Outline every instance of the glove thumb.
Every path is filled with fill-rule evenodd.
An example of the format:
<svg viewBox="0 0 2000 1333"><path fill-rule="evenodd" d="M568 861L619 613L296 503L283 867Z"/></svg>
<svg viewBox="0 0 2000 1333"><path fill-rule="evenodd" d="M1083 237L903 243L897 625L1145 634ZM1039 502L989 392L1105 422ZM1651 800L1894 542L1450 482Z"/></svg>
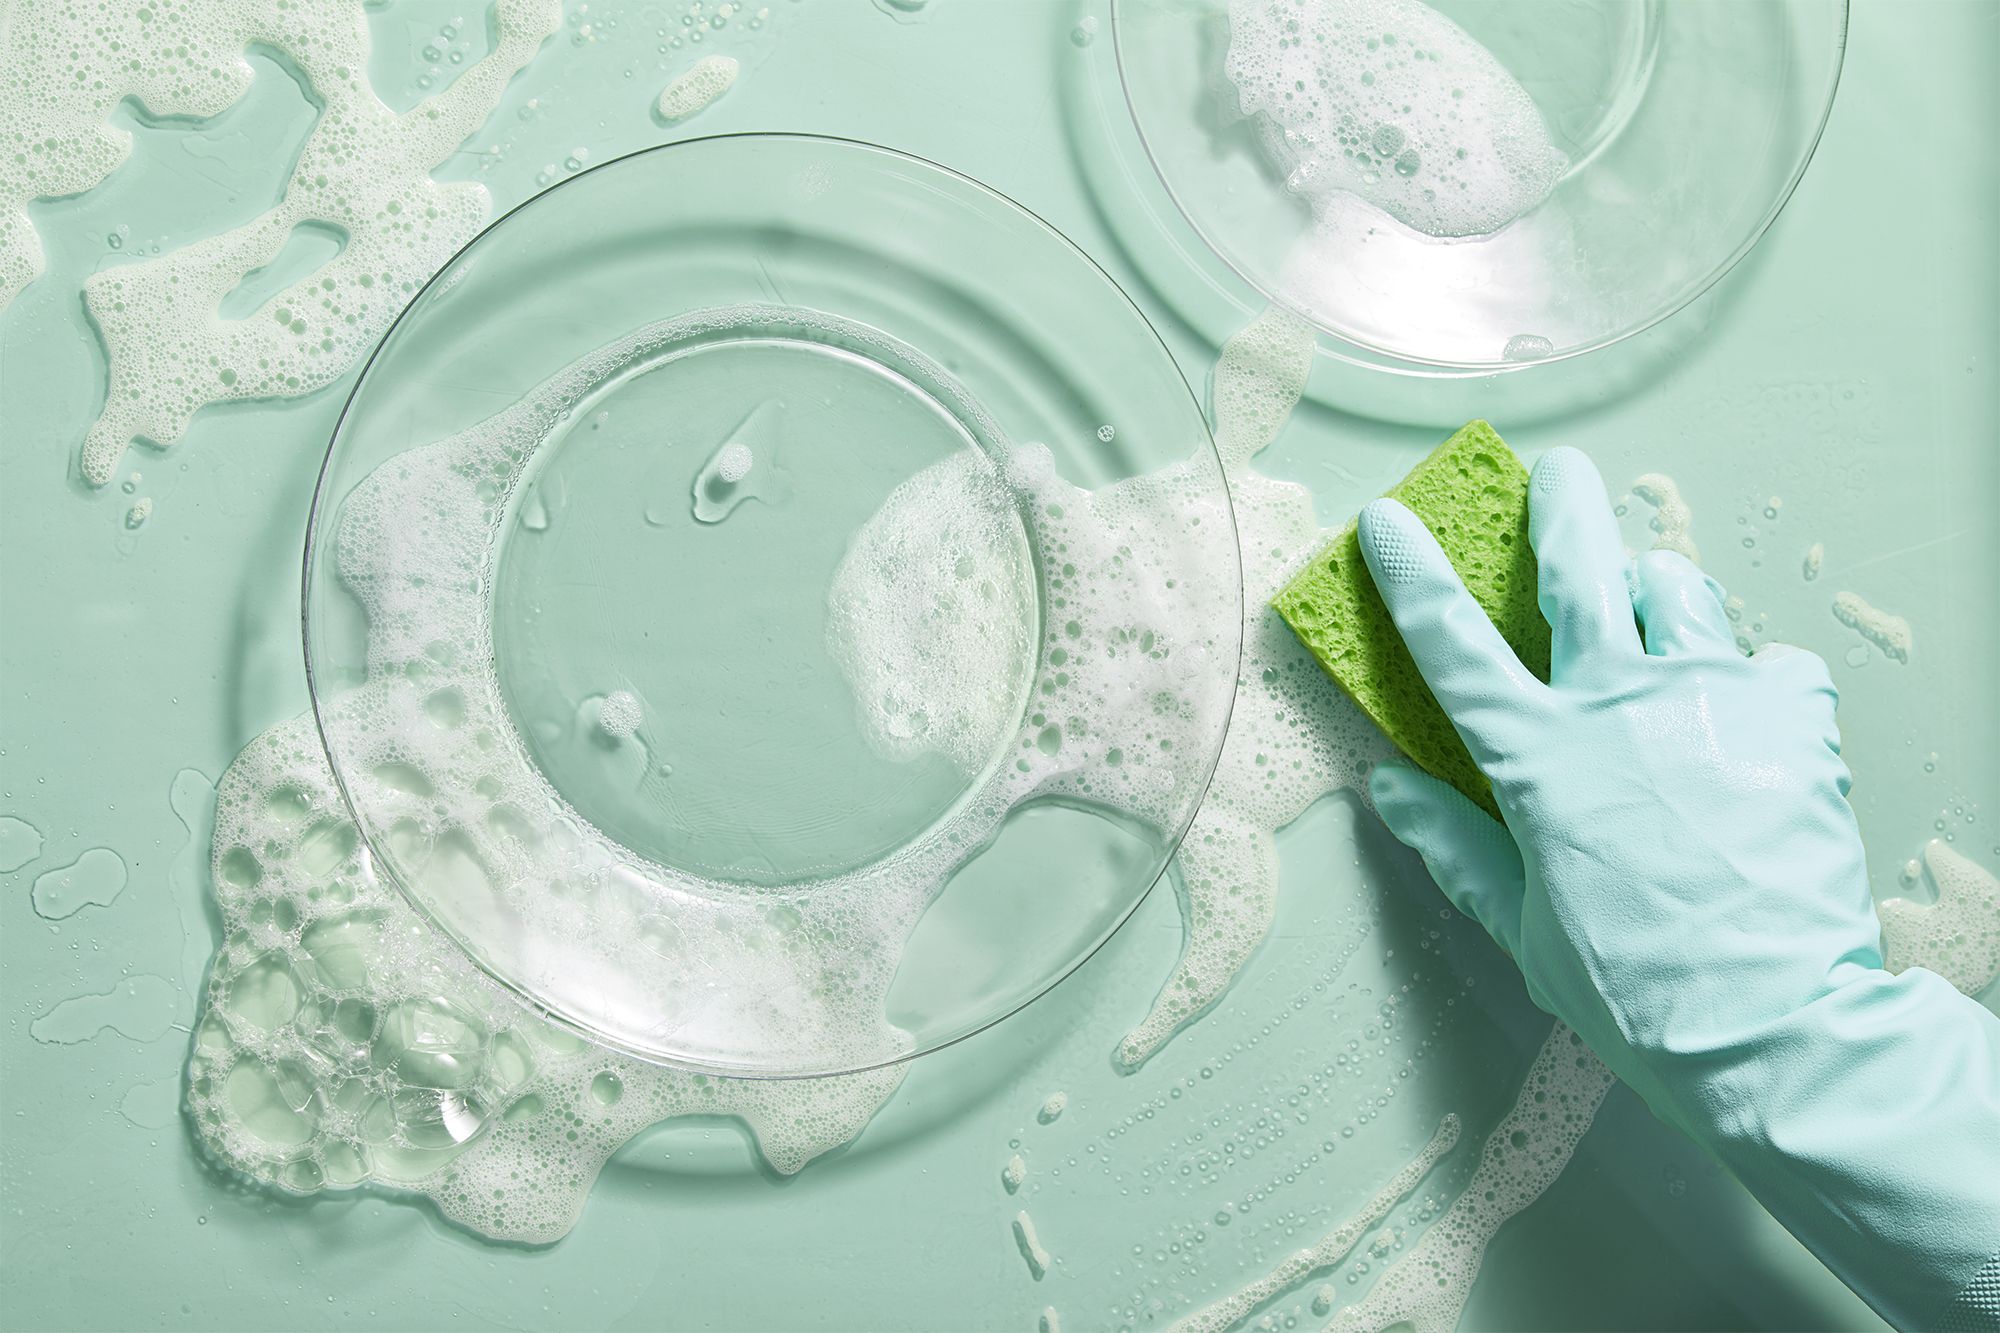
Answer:
<svg viewBox="0 0 2000 1333"><path fill-rule="evenodd" d="M1483 925L1506 953L1518 957L1526 876L1518 849L1505 827L1451 786L1401 760L1389 758L1377 764L1369 777L1370 795L1389 832L1420 855L1440 889L1457 908Z"/></svg>

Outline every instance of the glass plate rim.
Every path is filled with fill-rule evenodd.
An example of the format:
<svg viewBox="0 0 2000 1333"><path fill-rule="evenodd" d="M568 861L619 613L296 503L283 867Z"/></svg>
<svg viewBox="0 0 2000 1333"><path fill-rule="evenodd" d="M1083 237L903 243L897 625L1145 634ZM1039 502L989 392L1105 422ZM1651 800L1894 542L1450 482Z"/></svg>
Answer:
<svg viewBox="0 0 2000 1333"><path fill-rule="evenodd" d="M1245 272L1236 255L1220 246L1189 208L1163 166L1132 97L1122 17L1150 0L1110 0L1113 56L1117 67L1120 93L1149 165L1180 217L1224 267L1265 300L1292 312L1336 346L1326 349L1341 359L1364 368L1417 375L1486 376L1512 373L1563 362L1614 346L1653 328L1681 312L1712 289L1750 253L1774 225L1801 183L1824 137L1842 79L1851 24L1852 0L1824 0L1837 11L1818 116L1791 171L1765 210L1732 251L1641 320L1617 332L1533 361L1472 361L1418 356L1386 347L1325 325Z"/></svg>
<svg viewBox="0 0 2000 1333"><path fill-rule="evenodd" d="M410 297L364 358L333 426L310 497L302 551L299 629L315 735L345 810L368 855L366 872L387 884L483 976L533 1016L590 1043L657 1067L732 1079L782 1081L857 1075L910 1063L982 1034L1049 995L1117 936L1168 876L1179 848L1210 792L1234 715L1240 681L1244 636L1241 530L1204 404L1154 323L1128 291L1091 254L1042 215L996 187L952 166L913 152L853 137L798 131L749 130L696 136L647 146L616 156L534 193L493 217L441 264ZM1226 635L1235 645L1216 741L1185 819L1173 831L1161 868L1094 939L1020 1001L934 1041L882 1060L809 1071L779 1071L677 1058L633 1046L561 1013L491 966L467 940L440 918L388 867L359 812L329 736L312 633L316 555L331 493L336 455L346 425L377 362L412 311L482 241L518 214L566 187L635 160L679 149L741 140L815 143L899 160L943 174L1016 212L1087 265L1139 322L1183 389L1219 478L1240 611Z"/></svg>

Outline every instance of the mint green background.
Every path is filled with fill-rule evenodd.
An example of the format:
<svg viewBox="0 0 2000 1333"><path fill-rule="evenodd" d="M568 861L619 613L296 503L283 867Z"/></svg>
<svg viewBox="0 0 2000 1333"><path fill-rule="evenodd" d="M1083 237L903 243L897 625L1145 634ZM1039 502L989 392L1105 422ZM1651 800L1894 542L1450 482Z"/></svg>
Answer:
<svg viewBox="0 0 2000 1333"><path fill-rule="evenodd" d="M1264 1173L1237 1169L1219 1193L1180 1183L1178 1140L1194 1126L1219 1139L1284 1123L1298 1063L1356 1039L1386 1041L1391 1055L1312 1113L1315 1140L1385 1081L1399 1093L1317 1173L1198 1245L1191 1273L1159 1288L1162 1322L1261 1271L1357 1205L1454 1108L1476 1134L1502 1110L1544 1027L1507 967L1348 797L1324 802L1284 836L1284 895L1276 932L1224 1003L1134 1076L1113 1073L1109 1054L1173 962L1180 928L1165 891L1070 982L997 1030L923 1061L854 1146L784 1182L761 1170L733 1124L656 1129L610 1164L574 1234L542 1252L487 1245L448 1228L422 1205L351 1193L302 1203L246 1189L203 1164L178 1120L119 1107L169 1104L185 1055L185 1034L41 1045L28 1025L66 997L110 990L126 972L167 977L189 1022L208 947L201 860L167 798L180 769L216 776L251 735L306 705L295 627L299 536L312 480L347 382L300 401L211 410L170 453L130 455L158 509L137 533L121 522L132 497L75 481L74 452L102 394L103 358L77 296L83 274L117 260L104 235L129 225L125 254L234 226L269 204L310 111L278 67L260 58L258 86L206 126L139 126L134 156L95 191L35 208L51 268L0 317L0 805L45 831L43 854L0 886L0 1322L9 1327L1029 1328L1046 1304L1072 1329L1106 1327L1173 1222L1204 1217ZM1328 362L1267 468L1311 483L1330 522L1383 488L1462 415L1485 412L1527 453L1565 442L1590 449L1614 483L1662 469L1683 483L1707 564L1777 636L1820 650L1834 665L1859 811L1881 890L1943 819L1962 850L1994 866L2000 774L2000 620L2000 456L1994 449L2000 176L1987 128L2000 121L2000 6L1941 2L1859 6L1842 91L1817 161L1767 241L1711 295L1641 342L1494 386L1392 386ZM873 139L959 166L1034 208L1103 262L1149 312L1196 384L1253 305L1200 256L1139 159L1117 94L1105 7L1009 0L932 0L923 22L899 25L862 0L774 0L763 32L733 26L702 46L745 58L738 87L678 132L656 123L648 104L688 52L661 63L653 33L681 8L590 5L598 43L553 39L473 146L504 145L491 171L459 156L446 171L487 179L505 207L580 144L596 161L682 133L797 127ZM1865 1326L1867 1313L1690 1147L1616 1090L1568 1173L1491 1246L1467 1327ZM51 925L29 910L32 877L96 845L116 848L132 869L122 898ZM1918 646L1910 664L1842 662L1856 638L1827 609L1842 587L1912 620ZM407 1L374 13L382 74L461 6ZM1373 905L1383 916L1326 994L1261 1037ZM1008 1231L1025 1204L1057 1265L1033 1283ZM1409 980L1404 1019L1370 1039L1375 1001ZM998 1183L1015 1137L1035 1174L1015 1200ZM1825 574L1808 585L1798 565L1812 540L1827 543ZM1056 1088L1071 1094L1062 1119L1041 1127L1034 1110ZM1106 1132L1157 1098L1164 1109L1113 1139ZM1086 49L1068 35L1086 11L1103 26ZM1406 1080L1390 1071L1429 1037ZM1296 1234L1257 1228L1294 1211Z"/></svg>

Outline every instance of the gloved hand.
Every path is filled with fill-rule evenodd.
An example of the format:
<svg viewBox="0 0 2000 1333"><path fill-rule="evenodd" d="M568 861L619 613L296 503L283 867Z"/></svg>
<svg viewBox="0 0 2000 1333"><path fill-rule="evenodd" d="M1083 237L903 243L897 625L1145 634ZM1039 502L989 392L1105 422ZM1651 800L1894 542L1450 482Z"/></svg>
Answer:
<svg viewBox="0 0 2000 1333"><path fill-rule="evenodd" d="M1736 647L1718 585L1679 555L1654 551L1628 561L1597 470L1576 450L1556 449L1539 460L1530 483L1530 536L1539 564L1539 604L1553 634L1553 669L1546 685L1524 669L1462 584L1422 522L1394 500L1375 501L1360 515L1360 547L1417 665L1492 784L1504 828L1451 787L1397 760L1377 766L1370 792L1391 832L1420 853L1445 893L1518 961L1534 1003L1570 1024L1655 1111L1713 1151L1810 1248L1893 1323L1927 1327L2000 1251L2000 1020L1923 969L1887 973L1839 744L1833 685L1819 657L1775 646L1746 657Z"/></svg>

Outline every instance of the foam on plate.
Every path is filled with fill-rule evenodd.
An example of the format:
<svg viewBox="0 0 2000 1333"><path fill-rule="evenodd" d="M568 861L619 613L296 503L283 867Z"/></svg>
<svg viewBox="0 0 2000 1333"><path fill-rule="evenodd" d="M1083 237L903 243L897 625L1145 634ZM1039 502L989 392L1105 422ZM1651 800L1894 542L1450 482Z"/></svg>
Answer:
<svg viewBox="0 0 2000 1333"><path fill-rule="evenodd" d="M967 451L952 456L901 483L850 542L828 591L828 648L853 691L862 732L888 759L907 760L929 751L942 755L971 777L983 771L1021 711L1026 683L1014 664L1032 660L1037 645L1034 571L1009 491L984 456Z"/></svg>
<svg viewBox="0 0 2000 1333"><path fill-rule="evenodd" d="M1442 14L1415 0L1235 0L1229 7L1230 32L1226 66L1243 114L1256 117L1269 156L1293 190L1321 212L1336 193L1357 195L1419 232L1442 238L1493 233L1543 201L1568 168L1531 97L1492 55Z"/></svg>

